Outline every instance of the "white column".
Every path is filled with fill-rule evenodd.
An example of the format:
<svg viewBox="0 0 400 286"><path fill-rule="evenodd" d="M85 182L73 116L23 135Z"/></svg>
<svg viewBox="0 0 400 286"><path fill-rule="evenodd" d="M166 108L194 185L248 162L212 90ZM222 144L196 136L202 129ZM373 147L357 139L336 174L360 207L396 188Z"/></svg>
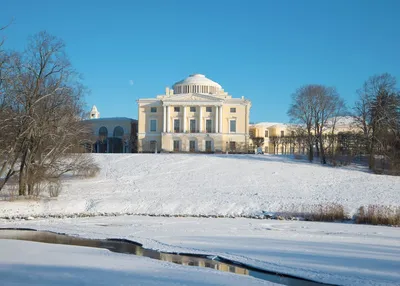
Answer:
<svg viewBox="0 0 400 286"><path fill-rule="evenodd" d="M167 118L166 113L167 109L166 106L163 106L163 131L165 134L166 130L166 120Z"/></svg>
<svg viewBox="0 0 400 286"><path fill-rule="evenodd" d="M183 133L187 132L186 131L186 106L182 106L183 108Z"/></svg>
<svg viewBox="0 0 400 286"><path fill-rule="evenodd" d="M171 128L171 121L170 112L171 106L167 106L167 132L170 132Z"/></svg>
<svg viewBox="0 0 400 286"><path fill-rule="evenodd" d="M223 106L220 106L219 109L219 133L223 133L223 129L222 122L223 124L222 120L223 122L222 116L222 112Z"/></svg>
<svg viewBox="0 0 400 286"><path fill-rule="evenodd" d="M218 113L219 107L217 106L215 106L215 133L218 133Z"/></svg>
<svg viewBox="0 0 400 286"><path fill-rule="evenodd" d="M200 104L199 109L199 131L201 134L202 130L202 107Z"/></svg>

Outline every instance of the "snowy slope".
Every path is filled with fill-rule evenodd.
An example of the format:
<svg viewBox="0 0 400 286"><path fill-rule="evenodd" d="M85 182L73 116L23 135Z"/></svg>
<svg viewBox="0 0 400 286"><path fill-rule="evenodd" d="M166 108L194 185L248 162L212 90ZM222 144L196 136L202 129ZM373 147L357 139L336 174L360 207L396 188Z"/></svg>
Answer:
<svg viewBox="0 0 400 286"><path fill-rule="evenodd" d="M327 167L282 157L267 155L247 155L149 154L96 154L95 157L101 168L101 173L94 179L65 179L63 193L56 199L47 199L23 201L0 201L0 217L17 216L83 213L87 214L116 213L187 215L252 215L264 211L268 212L306 210L311 205L336 203L344 205L347 211L352 214L362 205L374 204L393 205L400 206L400 177L375 175L355 168L339 168Z"/></svg>

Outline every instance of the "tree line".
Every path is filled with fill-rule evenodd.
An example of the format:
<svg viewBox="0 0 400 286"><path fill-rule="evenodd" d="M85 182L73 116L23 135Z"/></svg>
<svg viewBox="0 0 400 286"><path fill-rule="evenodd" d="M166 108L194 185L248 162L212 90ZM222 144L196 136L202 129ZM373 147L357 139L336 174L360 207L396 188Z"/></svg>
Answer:
<svg viewBox="0 0 400 286"><path fill-rule="evenodd" d="M84 104L83 100L86 90L82 84L79 75L73 68L65 52L65 42L45 32L40 32L30 38L23 52L5 50L3 41L0 47L0 191L8 184L18 187L18 195L38 195L42 189L55 190L60 189L60 177L64 174L86 174L97 168L90 157L78 153L83 152L82 146L90 141L90 131L81 122Z"/></svg>
<svg viewBox="0 0 400 286"><path fill-rule="evenodd" d="M292 101L287 112L294 127L292 128L293 142L297 142L307 148L308 161L313 161L315 155L322 164L326 164L328 159L334 159L341 154L353 156L357 155L367 160L369 168L376 171L386 170L393 174L400 174L400 94L395 77L387 73L371 76L357 92L358 98L351 110L347 109L343 99L339 95L335 88L322 85L305 85L296 90L292 97ZM337 120L345 115L351 116L352 120L350 130L343 132L336 132Z"/></svg>

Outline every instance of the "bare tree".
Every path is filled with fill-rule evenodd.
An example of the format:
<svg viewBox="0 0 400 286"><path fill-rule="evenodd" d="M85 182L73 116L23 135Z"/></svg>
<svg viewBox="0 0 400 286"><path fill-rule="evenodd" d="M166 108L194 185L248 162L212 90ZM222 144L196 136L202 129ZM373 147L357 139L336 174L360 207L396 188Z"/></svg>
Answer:
<svg viewBox="0 0 400 286"><path fill-rule="evenodd" d="M314 119L315 129L317 139L319 144L319 148L321 153L321 163L326 165L326 159L325 148L329 148L329 145L323 136L325 131L328 126L331 134L334 134L337 121L337 118L342 115L345 110L345 106L344 102L340 97L337 92L335 88L322 86L315 86L314 90L316 98L316 105Z"/></svg>
<svg viewBox="0 0 400 286"><path fill-rule="evenodd" d="M317 155L320 156L322 164L326 164L325 145L323 134L327 128L328 122L330 128L334 130L336 123L336 119L345 109L345 105L343 101L339 96L335 88L321 85L307 85L298 89L292 96L292 103L289 109L288 114L292 122L293 122L305 129L307 135L308 153L309 162L313 161L313 149L315 144L317 151Z"/></svg>
<svg viewBox="0 0 400 286"><path fill-rule="evenodd" d="M313 160L313 145L315 141L315 134L313 133L314 121L315 105L312 90L312 86L303 86L297 90L292 96L292 103L288 111L288 114L291 120L291 122L295 123L306 131L307 138L308 152L308 158L311 163Z"/></svg>
<svg viewBox="0 0 400 286"><path fill-rule="evenodd" d="M279 148L281 141L282 137L276 136L271 136L269 139L270 142L273 146L273 154L278 154L279 152Z"/></svg>
<svg viewBox="0 0 400 286"><path fill-rule="evenodd" d="M372 76L365 82L362 88L358 90L359 98L356 103L354 109L354 117L358 127L363 134L369 156L369 169L375 169L375 155L378 150L382 151L390 149L395 151L396 147L388 147L388 138L392 138L393 145L396 145L399 139L400 126L400 98L399 91L396 86L396 79L390 74L384 73L384 74Z"/></svg>
<svg viewBox="0 0 400 286"><path fill-rule="evenodd" d="M4 82L4 92L1 99L5 104L1 112L5 121L9 120L4 129L12 125L15 131L9 136L8 149L4 152L2 169L8 169L7 174L19 174L19 195L33 194L35 187L42 182L51 182L58 181L61 175L67 172L90 167L92 163L89 158L78 154L84 144L90 142L90 132L87 126L81 123L84 89L79 82L79 76L73 69L64 52L65 46L63 42L45 32L41 32L33 37L24 53L12 57L8 62L11 72ZM18 163L19 167L15 168Z"/></svg>
<svg viewBox="0 0 400 286"><path fill-rule="evenodd" d="M261 147L264 143L264 137L253 137L251 138L253 142L256 147Z"/></svg>

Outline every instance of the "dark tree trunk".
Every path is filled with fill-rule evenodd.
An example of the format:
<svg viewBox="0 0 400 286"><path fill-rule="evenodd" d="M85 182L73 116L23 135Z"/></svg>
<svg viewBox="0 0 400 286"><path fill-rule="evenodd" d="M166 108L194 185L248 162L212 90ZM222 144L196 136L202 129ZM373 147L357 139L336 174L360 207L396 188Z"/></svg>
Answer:
<svg viewBox="0 0 400 286"><path fill-rule="evenodd" d="M321 158L321 162L322 164L326 164L326 159L325 152L323 144L323 142L322 138L319 138L320 150Z"/></svg>
<svg viewBox="0 0 400 286"><path fill-rule="evenodd" d="M313 160L313 147L312 142L310 145L309 143L309 147L308 158L311 163Z"/></svg>
<svg viewBox="0 0 400 286"><path fill-rule="evenodd" d="M19 176L19 196L25 196L26 194L26 183L25 168L25 164L26 152L25 152L20 165Z"/></svg>

